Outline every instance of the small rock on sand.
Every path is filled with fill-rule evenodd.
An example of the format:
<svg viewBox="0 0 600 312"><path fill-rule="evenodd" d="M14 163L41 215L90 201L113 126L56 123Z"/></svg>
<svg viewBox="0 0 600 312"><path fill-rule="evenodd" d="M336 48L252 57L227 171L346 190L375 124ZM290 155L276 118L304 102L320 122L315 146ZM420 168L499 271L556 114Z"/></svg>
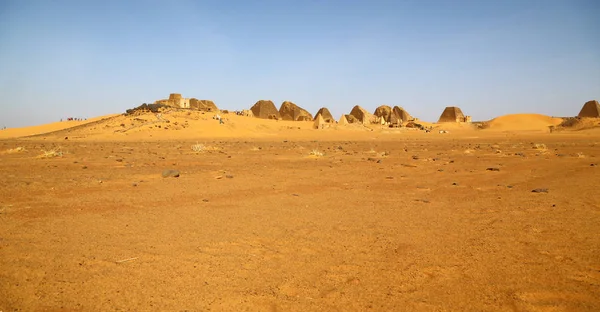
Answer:
<svg viewBox="0 0 600 312"><path fill-rule="evenodd" d="M167 169L162 172L162 177L166 178L169 177L178 177L180 176L180 172L177 170L171 169Z"/></svg>
<svg viewBox="0 0 600 312"><path fill-rule="evenodd" d="M535 188L537 189L533 189L532 192L535 193L548 193L548 189L546 188Z"/></svg>

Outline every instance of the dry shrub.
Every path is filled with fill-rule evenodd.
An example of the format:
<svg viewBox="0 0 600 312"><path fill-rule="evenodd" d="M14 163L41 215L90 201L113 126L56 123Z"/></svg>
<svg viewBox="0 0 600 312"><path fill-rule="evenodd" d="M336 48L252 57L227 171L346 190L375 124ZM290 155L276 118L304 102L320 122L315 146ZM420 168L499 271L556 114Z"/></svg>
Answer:
<svg viewBox="0 0 600 312"><path fill-rule="evenodd" d="M192 151L196 152L197 153L208 151L216 151L220 149L220 148L213 146L211 146L204 144L197 143L191 146Z"/></svg>
<svg viewBox="0 0 600 312"><path fill-rule="evenodd" d="M27 150L23 147L17 147L15 148L6 150L6 153L17 153L26 151Z"/></svg>
<svg viewBox="0 0 600 312"><path fill-rule="evenodd" d="M314 149L308 154L311 156L320 157L324 156L324 153L316 149Z"/></svg>
<svg viewBox="0 0 600 312"><path fill-rule="evenodd" d="M38 158L49 158L62 157L64 154L60 147L58 148L57 148L49 150L43 150L41 155L38 156Z"/></svg>
<svg viewBox="0 0 600 312"><path fill-rule="evenodd" d="M192 144L191 148L194 152L198 153L203 151L205 150L205 146L202 144L197 143L193 145Z"/></svg>
<svg viewBox="0 0 600 312"><path fill-rule="evenodd" d="M548 151L548 149L546 145L541 143L535 143L532 148L538 151L543 154L547 153Z"/></svg>
<svg viewBox="0 0 600 312"><path fill-rule="evenodd" d="M577 117L570 117L568 118L564 118L563 121L559 126L559 127L563 127L567 128L570 127L574 127L578 125L580 121L581 120Z"/></svg>

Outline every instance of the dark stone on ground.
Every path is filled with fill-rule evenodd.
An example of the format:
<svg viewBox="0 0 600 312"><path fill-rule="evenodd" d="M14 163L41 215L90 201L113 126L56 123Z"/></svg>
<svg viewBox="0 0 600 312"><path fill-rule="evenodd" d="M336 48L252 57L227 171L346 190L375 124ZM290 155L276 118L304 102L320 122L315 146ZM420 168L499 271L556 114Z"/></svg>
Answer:
<svg viewBox="0 0 600 312"><path fill-rule="evenodd" d="M177 170L171 169L167 169L162 172L162 176L165 178L170 177L178 177L180 176L180 172Z"/></svg>
<svg viewBox="0 0 600 312"><path fill-rule="evenodd" d="M549 190L546 188L535 188L537 189L533 189L532 192L535 193L548 193Z"/></svg>

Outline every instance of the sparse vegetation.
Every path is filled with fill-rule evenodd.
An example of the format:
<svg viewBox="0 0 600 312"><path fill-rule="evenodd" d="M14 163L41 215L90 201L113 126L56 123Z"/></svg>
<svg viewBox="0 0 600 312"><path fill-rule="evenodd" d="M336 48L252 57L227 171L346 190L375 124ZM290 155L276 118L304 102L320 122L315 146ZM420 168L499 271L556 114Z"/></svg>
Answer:
<svg viewBox="0 0 600 312"><path fill-rule="evenodd" d="M316 149L313 149L309 154L309 155L317 157L321 157L324 156L324 153Z"/></svg>
<svg viewBox="0 0 600 312"><path fill-rule="evenodd" d="M41 155L37 156L40 158L49 158L62 157L64 154L60 147L58 148L57 148L49 150L43 150Z"/></svg>
<svg viewBox="0 0 600 312"><path fill-rule="evenodd" d="M26 150L24 147L15 147L17 148L9 149L5 152L8 153L15 153L27 151Z"/></svg>
<svg viewBox="0 0 600 312"><path fill-rule="evenodd" d="M197 143L191 146L191 148L194 152L198 153L203 151L205 150L205 146L203 144L199 144L197 141Z"/></svg>
<svg viewBox="0 0 600 312"><path fill-rule="evenodd" d="M562 122L559 126L559 127L563 127L567 128L569 127L573 127L579 124L580 122L580 118L576 117L567 117L569 118L564 118Z"/></svg>
<svg viewBox="0 0 600 312"><path fill-rule="evenodd" d="M220 148L215 146L211 146L204 144L198 143L197 141L197 143L191 146L192 151L196 152L197 153L209 151L215 151L220 150Z"/></svg>

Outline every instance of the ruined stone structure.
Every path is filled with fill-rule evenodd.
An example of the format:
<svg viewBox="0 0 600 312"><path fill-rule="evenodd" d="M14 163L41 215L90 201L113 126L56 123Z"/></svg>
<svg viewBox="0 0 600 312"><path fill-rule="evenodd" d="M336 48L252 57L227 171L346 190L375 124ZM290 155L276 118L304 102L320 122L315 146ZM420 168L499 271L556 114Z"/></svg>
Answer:
<svg viewBox="0 0 600 312"><path fill-rule="evenodd" d="M209 100L199 100L195 98L191 98L190 100L189 98L189 106L191 109L195 109L203 111L212 112L214 112L218 110L218 108L213 101Z"/></svg>
<svg viewBox="0 0 600 312"><path fill-rule="evenodd" d="M577 117L600 118L600 105L598 101L594 100L585 103Z"/></svg>
<svg viewBox="0 0 600 312"><path fill-rule="evenodd" d="M460 108L456 107L446 107L442 114L441 115L438 121L438 123L447 122L471 122L471 117L469 116L465 116Z"/></svg>
<svg viewBox="0 0 600 312"><path fill-rule="evenodd" d="M390 122L392 112L392 108L390 106L386 105L382 105L378 107L377 107L373 115L377 116L380 124L382 122L385 123Z"/></svg>
<svg viewBox="0 0 600 312"><path fill-rule="evenodd" d="M171 107L189 109L194 109L206 111L214 111L218 110L217 106L215 105L213 101L207 100L200 100L193 98L183 98L181 94L173 93L170 94L168 99L163 99L155 101L155 104L160 104L165 105Z"/></svg>
<svg viewBox="0 0 600 312"><path fill-rule="evenodd" d="M281 116L279 112L276 108L274 104L271 100L258 100L251 108L254 117L264 119L271 119L280 120Z"/></svg>
<svg viewBox="0 0 600 312"><path fill-rule="evenodd" d="M306 110L300 107L294 103L289 101L284 101L281 106L279 111L280 115L283 120L300 121L309 121L313 120L312 114L311 114Z"/></svg>
<svg viewBox="0 0 600 312"><path fill-rule="evenodd" d="M376 122L376 120L373 115L369 113L363 108L357 105L356 106L355 105L350 113L354 118L354 119L363 124L367 124ZM354 122L349 119L347 120L352 123Z"/></svg>
<svg viewBox="0 0 600 312"><path fill-rule="evenodd" d="M334 123L335 121L332 115L329 110L325 107L323 107L319 109L316 115L319 115L319 113L326 123Z"/></svg>

